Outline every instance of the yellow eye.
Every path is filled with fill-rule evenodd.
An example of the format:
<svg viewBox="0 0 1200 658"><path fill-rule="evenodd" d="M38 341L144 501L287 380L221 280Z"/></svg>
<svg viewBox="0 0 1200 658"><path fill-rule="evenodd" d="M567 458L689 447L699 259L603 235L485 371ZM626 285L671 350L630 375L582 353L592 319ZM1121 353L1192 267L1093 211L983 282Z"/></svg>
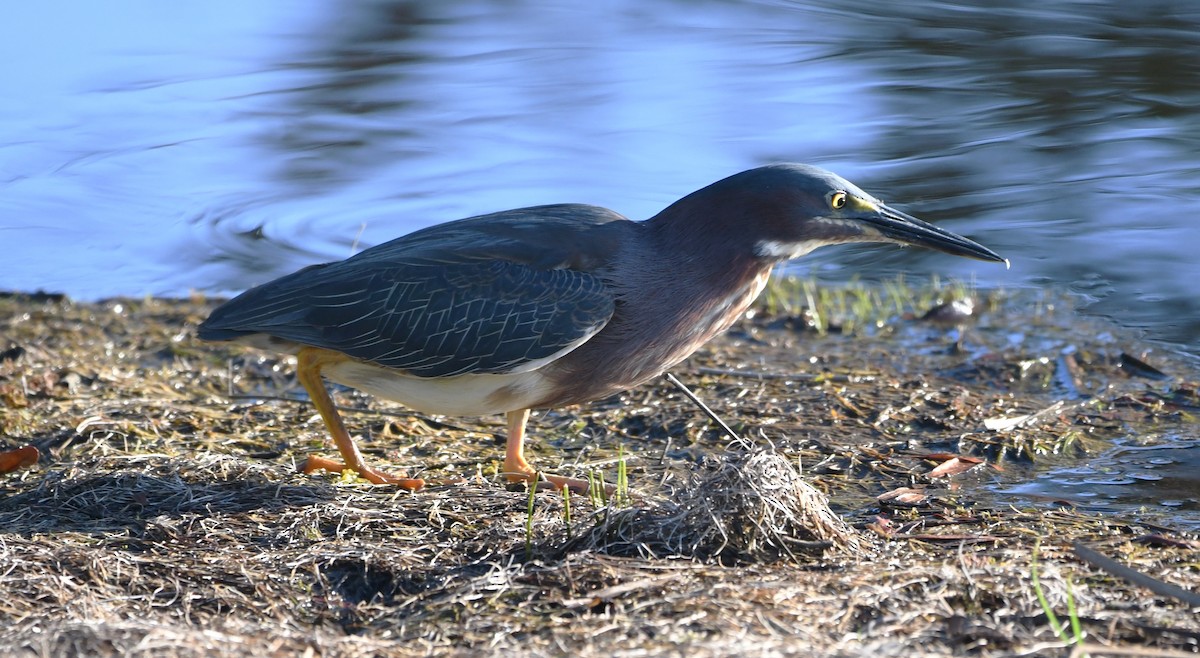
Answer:
<svg viewBox="0 0 1200 658"><path fill-rule="evenodd" d="M834 209L841 209L847 204L847 194L843 191L836 191L831 194L829 198L829 205Z"/></svg>

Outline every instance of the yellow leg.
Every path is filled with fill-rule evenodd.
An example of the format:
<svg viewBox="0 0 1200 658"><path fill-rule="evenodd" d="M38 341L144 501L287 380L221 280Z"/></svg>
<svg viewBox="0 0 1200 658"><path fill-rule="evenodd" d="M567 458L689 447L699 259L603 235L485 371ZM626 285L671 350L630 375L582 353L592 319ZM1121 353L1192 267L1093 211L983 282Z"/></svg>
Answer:
<svg viewBox="0 0 1200 658"><path fill-rule="evenodd" d="M368 466L346 429L322 380L321 369L327 364L344 361L347 357L332 351L309 347L305 347L298 352L298 377L321 416L344 462L340 462L320 457L309 457L302 470L307 474L320 469L339 473L348 468L355 471L362 477L373 483L396 485L406 489L417 490L424 486L424 480L390 475L376 471Z"/></svg>
<svg viewBox="0 0 1200 658"><path fill-rule="evenodd" d="M537 472L525 459L523 453L523 444L526 426L530 413L529 409L507 412L508 430L504 468L506 478L511 482L533 482L540 477L557 491L567 486L574 492L586 494L589 487L589 481Z"/></svg>

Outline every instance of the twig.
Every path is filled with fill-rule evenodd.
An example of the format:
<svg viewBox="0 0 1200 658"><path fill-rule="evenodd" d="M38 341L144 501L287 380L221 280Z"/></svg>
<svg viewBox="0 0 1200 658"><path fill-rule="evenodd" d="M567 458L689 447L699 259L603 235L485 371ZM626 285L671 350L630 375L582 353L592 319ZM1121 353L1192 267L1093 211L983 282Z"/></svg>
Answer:
<svg viewBox="0 0 1200 658"><path fill-rule="evenodd" d="M846 374L823 373L819 374L794 372L788 373L776 373L734 369L707 367L697 367L696 372L703 375L737 377L750 379L769 380L818 381L836 383L848 383L854 381L860 381L866 378L879 376L874 372L861 372Z"/></svg>
<svg viewBox="0 0 1200 658"><path fill-rule="evenodd" d="M739 377L755 379L783 379L812 380L816 376L806 373L772 373L734 369L730 369L707 367L701 367L697 369L698 374Z"/></svg>
<svg viewBox="0 0 1200 658"><path fill-rule="evenodd" d="M1084 658L1088 656L1125 656L1133 658L1191 658L1196 653L1153 648L1149 647L1114 646L1097 643L1083 643L1075 645L1068 658Z"/></svg>
<svg viewBox="0 0 1200 658"><path fill-rule="evenodd" d="M733 430L710 408L702 401L685 385L677 378L673 374L668 372L663 375L706 414L706 415L716 423L732 438L740 443L750 445Z"/></svg>
<svg viewBox="0 0 1200 658"><path fill-rule="evenodd" d="M589 607L636 591L653 587L660 584L678 579L675 573L663 576L658 576L641 579L596 590L583 597L566 599L561 602L564 607L569 608Z"/></svg>
<svg viewBox="0 0 1200 658"><path fill-rule="evenodd" d="M1159 595L1177 599L1191 606L1200 606L1200 594L1194 593L1172 584L1160 580L1121 564L1114 560L1081 543L1075 543L1072 548L1078 557L1100 569L1134 584L1144 587Z"/></svg>

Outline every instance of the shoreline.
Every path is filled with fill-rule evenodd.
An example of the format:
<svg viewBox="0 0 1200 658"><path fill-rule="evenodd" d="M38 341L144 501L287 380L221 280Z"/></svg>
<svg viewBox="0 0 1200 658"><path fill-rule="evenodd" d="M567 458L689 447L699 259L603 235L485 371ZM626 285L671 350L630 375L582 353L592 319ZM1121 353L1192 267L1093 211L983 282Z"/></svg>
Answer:
<svg viewBox="0 0 1200 658"><path fill-rule="evenodd" d="M565 475L598 471L611 482L621 461L629 471L631 502L618 510L572 496L568 517L562 495L506 487L495 474L503 457L503 419L429 418L344 388L335 394L370 461L429 477L466 480L410 494L334 476L304 476L294 468L308 454L331 455L322 424L301 396L288 357L197 341L191 331L215 304L201 297L76 303L58 296L0 295L0 450L35 445L43 455L35 466L0 475L0 570L8 632L0 653L125 655L153 645L156 655L372 654L376 655L499 654L656 655L1010 655L1058 645L1031 578L1036 549L1038 579L1051 608L1065 619L1069 596L1091 641L1194 653L1200 628L1188 604L1128 584L1076 556L1076 542L1191 593L1200 588L1197 532L1174 529L1166 510L1093 512L1061 502L997 496L993 484L1059 464L1080 463L1120 438L1186 431L1200 406L1195 365L1069 312L1060 302L952 286L904 292L899 284L831 289L784 282L749 316L674 372L739 433L798 469L860 539L857 547L754 552L754 541L708 554L663 542L579 541L620 518L635 529L672 529L660 511L695 505L697 485L740 458L727 436L664 379L597 403L539 413L531 424L530 458ZM927 313L968 295L977 301L971 319ZM750 484L772 484L760 472Z"/></svg>

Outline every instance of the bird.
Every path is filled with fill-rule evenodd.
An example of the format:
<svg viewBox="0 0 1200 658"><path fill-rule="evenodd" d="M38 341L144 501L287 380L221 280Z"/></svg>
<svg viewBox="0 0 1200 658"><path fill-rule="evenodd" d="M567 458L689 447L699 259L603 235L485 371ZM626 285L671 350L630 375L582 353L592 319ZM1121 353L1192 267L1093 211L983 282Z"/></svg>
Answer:
<svg viewBox="0 0 1200 658"><path fill-rule="evenodd" d="M524 458L524 441L531 410L587 403L633 388L670 369L741 318L763 290L774 267L826 245L875 241L917 246L984 261L1009 263L986 246L892 208L835 173L810 164L776 163L742 171L682 197L649 219L637 222L606 208L583 204L543 205L503 211L437 224L371 247L341 261L313 265L250 289L214 309L198 328L199 339L229 341L296 355L298 380L322 417L342 461L310 455L302 470L353 471L369 482L418 490L424 479L391 474L367 464L340 417L325 385L324 378L432 415L471 416L506 414L507 436L503 473L507 479L587 491L588 481L539 472Z"/></svg>

